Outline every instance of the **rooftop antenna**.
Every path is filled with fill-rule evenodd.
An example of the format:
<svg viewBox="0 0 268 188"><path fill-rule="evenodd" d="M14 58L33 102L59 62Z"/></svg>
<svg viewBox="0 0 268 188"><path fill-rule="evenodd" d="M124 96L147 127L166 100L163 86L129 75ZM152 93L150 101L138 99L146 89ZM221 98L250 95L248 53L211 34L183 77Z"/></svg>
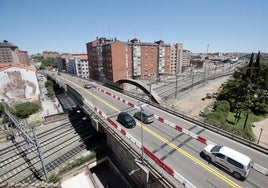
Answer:
<svg viewBox="0 0 268 188"><path fill-rule="evenodd" d="M207 44L207 51L206 52L208 56L209 47L209 44Z"/></svg>

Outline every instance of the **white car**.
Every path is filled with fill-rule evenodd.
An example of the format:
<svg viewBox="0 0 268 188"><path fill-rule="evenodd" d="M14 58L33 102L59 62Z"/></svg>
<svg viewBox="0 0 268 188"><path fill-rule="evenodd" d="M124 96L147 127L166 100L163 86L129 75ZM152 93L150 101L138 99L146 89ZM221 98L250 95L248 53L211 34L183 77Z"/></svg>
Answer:
<svg viewBox="0 0 268 188"><path fill-rule="evenodd" d="M204 149L203 151L204 157L208 162L213 162L232 173L234 177L238 179L245 178L248 176L251 169L251 159L247 156L237 151L225 146L213 145L207 145Z"/></svg>
<svg viewBox="0 0 268 188"><path fill-rule="evenodd" d="M92 88L92 84L86 84L85 83L84 88L88 89Z"/></svg>

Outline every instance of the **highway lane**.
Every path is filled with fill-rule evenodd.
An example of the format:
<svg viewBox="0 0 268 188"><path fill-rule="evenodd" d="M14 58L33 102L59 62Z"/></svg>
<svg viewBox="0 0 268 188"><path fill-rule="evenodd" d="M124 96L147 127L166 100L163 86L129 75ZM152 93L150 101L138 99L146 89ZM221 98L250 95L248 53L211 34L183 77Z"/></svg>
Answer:
<svg viewBox="0 0 268 188"><path fill-rule="evenodd" d="M196 132L200 132L201 131L203 133L207 132L212 133L209 131L204 131L204 129L196 126L197 125L192 125L191 123L187 123L190 125L195 129L191 129L193 130L197 129L198 131ZM267 160L267 157L262 154L257 154L257 156L258 156L264 160L265 162L266 160L266 162L262 163L259 164L267 164ZM241 148L241 147L251 151L252 152L256 155L256 152L252 150L249 148L245 147L240 144L237 145L239 145L238 150L241 151L239 148ZM235 144L238 144L236 143L232 143L228 144L223 144L226 145L227 145L231 147ZM217 142L217 137L214 142L217 143L224 143L224 141L220 142ZM215 133L213 137L215 138ZM227 141L231 141L229 140L227 139ZM261 181L257 181L255 182L259 182ZM174 131L173 128L172 131ZM248 155L251 156L253 155ZM254 159L255 161L255 156ZM184 119L183 121L185 121ZM182 124L184 124L183 122ZM220 137L222 137L221 135ZM245 153L244 151L243 153ZM225 139L226 141L226 138Z"/></svg>
<svg viewBox="0 0 268 188"><path fill-rule="evenodd" d="M176 144L172 143L164 143L177 137L176 133L177 134L182 134L164 124L165 128L160 131L169 131L176 134L174 135L167 136L167 133L162 134L159 130L155 129L153 125L151 126L146 126L147 130L148 131L144 131L144 137L149 139L144 141L145 144L148 144L150 149L152 148L154 149L161 148L162 145L165 144L167 148L177 151L165 159L168 163L173 165L172 168L179 172L181 171L185 173L185 172L189 171L186 177L192 181L196 181L196 175L192 173L193 169L198 174L203 174L205 170L205 172L210 172L205 177L204 181L197 181L198 185L203 182L205 186L203 187L208 187L215 184L219 186L219 176L228 177L226 181L223 181L225 185L231 185L227 182L234 182L244 187L252 187L252 185L258 185L261 187L267 185L267 177L264 176L256 172L252 172L247 180L243 181L236 180L231 176L218 169L213 165L209 164L209 168L207 168L206 163L199 155L205 145L199 143L196 146L192 143L185 144L177 148L175 146L180 144L189 138L185 138L179 141L175 140L177 142ZM103 100L110 109L113 105L114 106L110 112L115 112L122 109L127 109L130 107L126 105L119 104L118 100L104 94L94 89L94 94L97 96L93 98L97 100L102 99L98 102L98 106ZM181 126L188 126L188 130L189 128L194 127L193 131L195 130L200 131L201 129L204 136L211 134L214 140L222 139L221 145L231 141L208 131L203 131L203 128L198 128L190 123L185 123L185 120L181 120L181 119L166 113L167 119L171 121L180 122ZM128 129L129 132L138 139L140 134L140 128L137 127L133 129ZM182 155L189 158L183 159L182 158L183 164L187 164L185 168L182 169L181 164L176 166L178 157ZM234 148L233 146L237 147L239 151L243 150L251 150L236 143L232 143L227 146ZM157 114L162 116L165 112L159 110L151 107L147 107L153 109L152 111ZM256 156L267 162L267 157L261 155L256 152L253 152L255 157ZM211 172L211 168L220 172L217 173L224 174L218 176ZM130 101L129 98L113 91L112 92L119 96L123 97ZM196 165L190 166L191 163L200 165L197 169ZM164 126L157 124L160 122L156 122L157 127ZM86 97L88 101L92 97ZM185 151L189 152L189 155L183 152ZM107 108L102 110L106 113ZM167 151L161 150L164 154ZM189 150L190 147L196 149ZM154 144L151 144L153 139ZM173 160L172 157L173 155L175 155ZM209 182L206 180L209 179ZM134 101L136 100L130 99ZM183 149L182 151L179 149ZM104 89L108 90L107 88Z"/></svg>

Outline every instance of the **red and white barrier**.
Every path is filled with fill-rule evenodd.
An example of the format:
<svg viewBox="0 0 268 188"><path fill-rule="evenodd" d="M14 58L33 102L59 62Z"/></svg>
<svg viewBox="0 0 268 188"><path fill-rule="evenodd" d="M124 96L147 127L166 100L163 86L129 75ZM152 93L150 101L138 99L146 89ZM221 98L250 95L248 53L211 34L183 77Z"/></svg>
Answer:
<svg viewBox="0 0 268 188"><path fill-rule="evenodd" d="M196 188L191 183L177 172L176 172L169 166L158 157L152 152L147 148L144 146L142 146L141 142L135 138L124 129L124 128L111 118L110 118L97 107L93 105L93 104L86 100L84 100L84 104L90 107L100 115L104 117L109 123L112 127L116 128L121 134L127 138L139 148L143 150L145 154L151 158L154 161L164 170L170 175L174 177L179 182L183 184L185 184L186 181L189 188Z"/></svg>
<svg viewBox="0 0 268 188"><path fill-rule="evenodd" d="M207 145L209 144L216 145L215 143L184 128L155 114L154 116L158 121L167 125L193 138L202 143ZM104 89L97 87L94 85L93 87L98 90L99 90L108 95L113 97L113 98L117 99L122 102L133 108L140 110L140 106L135 105L135 104L128 101L115 95L110 92L104 90ZM121 126L117 129L124 135L135 144L140 148L141 148L141 143L129 134L123 129L122 130ZM184 180L180 180L182 179L180 175L176 172L174 171L173 175L175 179L182 183L187 187L186 185L188 185L188 187L194 187L189 181L185 182L185 178ZM263 174L268 175L268 169L267 169L262 166L255 163L254 162L252 167ZM96 110L94 111L96 111L106 119L107 119L107 115L101 112L98 108L93 106L93 104L87 102L86 104L90 106Z"/></svg>
<svg viewBox="0 0 268 188"><path fill-rule="evenodd" d="M154 118L160 122L165 124L187 135L193 138L202 143L207 144L216 144L204 138L199 136L196 134L192 132L187 129L181 127L172 122L167 120L162 117L158 116L159 115L154 114ZM96 87L97 90L101 91L106 94L107 94L120 101L124 103L133 108L140 110L140 106L135 105L135 104L128 101L115 95L110 92L106 91L102 88Z"/></svg>

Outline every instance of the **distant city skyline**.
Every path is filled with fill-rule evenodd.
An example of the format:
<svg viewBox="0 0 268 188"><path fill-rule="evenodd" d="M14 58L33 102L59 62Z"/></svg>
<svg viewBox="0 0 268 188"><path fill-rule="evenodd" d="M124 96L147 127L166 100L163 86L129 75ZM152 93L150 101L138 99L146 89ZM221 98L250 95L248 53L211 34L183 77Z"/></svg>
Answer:
<svg viewBox="0 0 268 188"><path fill-rule="evenodd" d="M177 43L183 43L184 49L189 50L194 53L219 52L244 52L248 53L260 51L268 53L268 39L267 35L268 27L268 1L264 0L227 0L223 1L205 0L200 1L194 0L180 1L182 0L171 0L167 1L151 0L144 1L138 0L134 1L118 0L113 1L63 0L51 1L53 0L39 1L29 0L25 1L15 0L1 0L0 5L1 9L0 14L0 21L1 25L0 34L0 41L6 40L16 45L22 50L26 50L30 54L42 53L44 51L56 51L60 53L86 53L86 43L93 40L97 37L116 38L121 41L126 41L136 38L143 42L153 42L159 40L172 44Z"/></svg>

